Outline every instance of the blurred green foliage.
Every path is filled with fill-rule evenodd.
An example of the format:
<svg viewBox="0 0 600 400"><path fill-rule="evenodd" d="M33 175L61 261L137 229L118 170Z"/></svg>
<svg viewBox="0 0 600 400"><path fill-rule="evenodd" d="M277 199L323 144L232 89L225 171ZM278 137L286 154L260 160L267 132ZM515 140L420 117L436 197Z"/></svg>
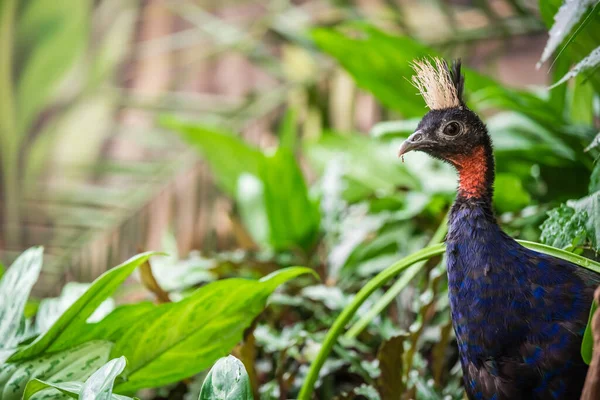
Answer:
<svg viewBox="0 0 600 400"><path fill-rule="evenodd" d="M114 392L131 395L140 388L157 388L157 396L167 396L183 389L196 399L235 375L240 392L232 398L297 398L313 364L323 362L312 374L318 399L389 399L401 392L406 399L463 399L460 371L450 318L441 242L446 230L445 216L454 198L456 175L448 165L415 153L403 163L394 155L401 141L412 132L426 108L409 81L411 60L432 55L457 56L462 50L420 41L408 34L390 33L410 31L397 12L399 29L383 30L354 14L355 9L341 1L339 23L294 30L275 16L269 32L284 41L290 64L275 62L261 42L233 40L243 36L200 9L181 7L212 27L220 43L243 43L236 48L283 83L284 89L259 94L240 110L196 121L176 115L164 116L159 121L194 147L211 169L217 188L235 204L230 215L241 249L153 261L154 276L173 303L140 302L118 306L98 322L87 319L149 255L141 255L99 277L79 298L66 302L51 325L44 329L22 314L37 273L23 279L19 294L10 296L0 328L9 333L11 345L0 348L0 354L9 361L0 368L0 385L10 385L17 373L48 362L57 363L58 370L20 382L17 393L27 392L26 381L32 379L31 391L57 384L66 368L76 369L71 395L111 358L126 356L128 364L114 381ZM467 105L484 116L494 141L497 164L495 208L503 227L516 238L540 241L567 251L594 257L600 242L598 140L598 72L588 69L554 89L514 89L491 76L466 67ZM383 120L367 134L355 132L356 123L342 130L334 110L341 97L324 78L351 76L349 110L357 109L356 86L371 94L382 107ZM599 15L593 10L585 12L571 34L559 38L552 74L555 83L597 47ZM277 111L276 144L264 149L247 143L241 136L243 116L253 111L258 115L275 102ZM561 1L540 1L540 16L550 28ZM516 2L508 3L537 30L539 20ZM484 14L501 27L493 33L511 34L490 8ZM202 387L203 371L231 351L238 357L219 360ZM333 326L338 334L350 327L348 333L323 344ZM24 273L22 258L4 275ZM316 270L323 283L298 276ZM32 101L24 115L38 112L41 102ZM399 259L417 257L422 262L404 265ZM32 256L41 266L41 250L30 250ZM297 276L282 292L275 287ZM393 270L403 274L392 284ZM452 21L451 9L442 11ZM172 242L166 250L177 253Z"/></svg>

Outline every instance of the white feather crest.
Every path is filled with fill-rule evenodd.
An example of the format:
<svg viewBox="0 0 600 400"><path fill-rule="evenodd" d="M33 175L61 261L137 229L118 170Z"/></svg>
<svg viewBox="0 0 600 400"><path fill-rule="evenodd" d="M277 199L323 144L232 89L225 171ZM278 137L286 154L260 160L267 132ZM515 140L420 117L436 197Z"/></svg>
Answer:
<svg viewBox="0 0 600 400"><path fill-rule="evenodd" d="M458 93L451 76L445 63L442 59L435 57L431 59L416 60L411 65L417 74L412 77L412 84L417 88L424 99L428 107L433 110L457 107L461 105Z"/></svg>

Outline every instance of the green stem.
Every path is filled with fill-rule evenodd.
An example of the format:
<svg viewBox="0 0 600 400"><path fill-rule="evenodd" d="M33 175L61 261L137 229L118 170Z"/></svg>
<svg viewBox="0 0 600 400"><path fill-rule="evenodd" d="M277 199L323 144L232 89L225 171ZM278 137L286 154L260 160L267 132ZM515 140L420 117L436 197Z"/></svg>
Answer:
<svg viewBox="0 0 600 400"><path fill-rule="evenodd" d="M342 331L358 309L368 298L373 292L384 285L395 276L417 262L424 261L444 253L445 249L444 243L425 248L410 255L395 263L371 279L357 294L352 301L337 318L328 332L317 356L311 366L298 396L299 400L310 400L313 392L315 383L322 367ZM549 246L533 242L519 240L518 242L527 248L563 259L590 270L600 273L600 263L572 253Z"/></svg>
<svg viewBox="0 0 600 400"><path fill-rule="evenodd" d="M299 394L299 400L309 400L320 370L337 339L346 325L358 309L371 294L395 276L417 262L425 260L444 253L446 247L442 244L428 247L414 253L395 263L377 275L366 284L356 295L351 303L343 310L334 323L329 331L315 360L311 365L308 374Z"/></svg>
<svg viewBox="0 0 600 400"><path fill-rule="evenodd" d="M380 314L417 275L426 263L426 260L413 265L407 269L402 275L382 297L376 302L374 306L353 325L344 336L348 339L354 338L362 332L376 316ZM447 221L448 219L447 214L430 240L427 247L432 246L442 242L447 232Z"/></svg>

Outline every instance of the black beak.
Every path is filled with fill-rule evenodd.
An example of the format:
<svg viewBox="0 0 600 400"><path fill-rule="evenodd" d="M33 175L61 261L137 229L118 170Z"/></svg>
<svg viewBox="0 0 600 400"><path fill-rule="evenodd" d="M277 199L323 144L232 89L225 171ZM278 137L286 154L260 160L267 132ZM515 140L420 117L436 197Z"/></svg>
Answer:
<svg viewBox="0 0 600 400"><path fill-rule="evenodd" d="M426 142L424 134L421 130L417 130L406 139L402 144L399 150L398 155L400 157L410 151L420 149L422 145Z"/></svg>

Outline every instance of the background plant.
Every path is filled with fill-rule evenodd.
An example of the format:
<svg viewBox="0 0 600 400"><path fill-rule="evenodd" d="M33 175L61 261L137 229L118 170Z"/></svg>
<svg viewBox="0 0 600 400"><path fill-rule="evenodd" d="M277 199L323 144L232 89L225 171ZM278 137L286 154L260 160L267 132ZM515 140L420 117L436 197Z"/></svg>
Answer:
<svg viewBox="0 0 600 400"><path fill-rule="evenodd" d="M408 62L427 55L462 56L469 67L468 46L478 40L508 38L549 29L561 2L541 1L538 12L520 2L507 2L511 17L499 18L496 9L479 5L491 27L468 30L454 20L452 41L423 38L411 30L403 8L386 3L387 18L378 19L345 2L336 5L333 17L307 24L305 8L287 4L274 5L269 19L253 25L252 35L190 2L179 2L171 8L218 44L220 50L245 55L278 83L251 94L240 105L208 113L184 106L176 94L148 107L161 111L160 123L170 136L176 132L195 149L208 166L228 211L222 229L231 232L230 246L203 245L203 251L179 255L177 236L166 236L162 247L171 257L153 258L151 268L139 257L99 278L114 288L140 263L139 279L154 295L157 304L149 302L139 283L130 283L115 294L117 306L105 301L111 293L95 294L99 280L82 292L69 289L53 301L26 298L36 277L30 274L16 280L24 285L12 308L11 343L2 350L10 366L0 377L14 376L35 362L55 362L66 357L60 367L79 371L69 381L82 384L109 360L125 356L128 364L114 382L113 393L132 396L139 388L155 388L136 394L143 397L199 398L206 371L218 358L231 352L244 364L254 399L297 398L315 360L324 361L316 380L314 398L390 398L396 393L418 399L462 398L461 378L449 315L441 242L446 232L445 217L455 192L455 174L447 166L418 155L408 155L404 164L394 156L397 148L427 109L405 78L412 74ZM502 226L518 239L541 241L594 259L596 248L596 198L597 72L592 68L553 88L514 88L501 83L497 71L467 68L467 104L484 115L494 139L498 165L495 204ZM550 83L557 82L597 47L598 10L592 3L555 48ZM269 290L255 279L294 265L303 265L320 274L321 284L308 277L296 279L270 297L268 308L262 312ZM391 278L389 266L429 245L436 251L406 269L395 282L373 280L380 273ZM382 123L372 126L368 135L356 131L364 126L351 117L361 114L367 92L375 98ZM271 114L266 129L275 133L259 140L248 136L249 119ZM348 329L337 341L328 340L329 358L322 346L331 327ZM441 16L452 22L458 8L440 2ZM150 362L128 345L147 342ZM98 363L83 370L84 353L99 355ZM29 251L27 272L42 268ZM171 340L177 351L163 353L160 343ZM37 378L52 385L52 376L63 380L60 373ZM194 331L189 343L176 341ZM283 43L273 52L271 42ZM173 39L179 47L190 43ZM252 303L251 314L241 314ZM26 391L26 380L17 387Z"/></svg>

